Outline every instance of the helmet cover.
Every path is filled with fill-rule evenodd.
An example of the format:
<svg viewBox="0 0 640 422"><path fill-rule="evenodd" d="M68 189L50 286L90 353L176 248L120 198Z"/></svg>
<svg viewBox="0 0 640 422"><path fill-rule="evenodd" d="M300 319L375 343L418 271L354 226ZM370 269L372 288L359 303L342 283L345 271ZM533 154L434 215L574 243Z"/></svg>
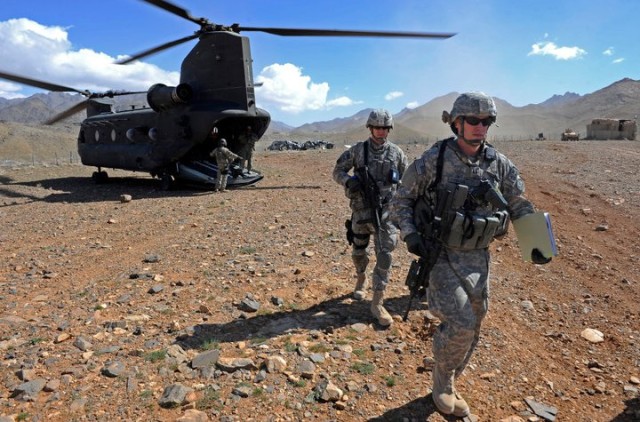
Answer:
<svg viewBox="0 0 640 422"><path fill-rule="evenodd" d="M371 111L367 120L366 124L366 128L377 127L393 128L393 120L391 114L387 110L383 109L377 109Z"/></svg>
<svg viewBox="0 0 640 422"><path fill-rule="evenodd" d="M472 116L490 116L496 118L497 114L497 110L494 100L489 96L482 92L468 92L458 96L454 103L450 113L443 111L443 121L446 123L453 123L457 117Z"/></svg>

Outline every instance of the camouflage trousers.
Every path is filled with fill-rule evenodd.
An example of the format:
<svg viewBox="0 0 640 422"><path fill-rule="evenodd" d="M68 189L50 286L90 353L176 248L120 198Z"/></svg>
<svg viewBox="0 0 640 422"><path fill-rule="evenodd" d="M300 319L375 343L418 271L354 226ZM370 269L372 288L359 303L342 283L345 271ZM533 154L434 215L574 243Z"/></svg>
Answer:
<svg viewBox="0 0 640 422"><path fill-rule="evenodd" d="M488 311L489 289L489 251L484 249L460 252L445 249L431 272L427 295L429 308L432 314L441 320L433 338L433 352L434 358L442 367L446 371L455 371L456 376L460 375L468 363L479 340L481 324Z"/></svg>
<svg viewBox="0 0 640 422"><path fill-rule="evenodd" d="M352 249L352 259L357 273L365 273L369 262L368 245L372 234L374 238L374 249L376 257L376 263L373 271L372 282L372 287L374 291L385 290L389 280L392 261L392 252L396 248L398 240L398 229L386 218L382 219L379 230L376 230L371 218L371 213L367 209L354 211L352 215L352 229L354 233L354 237Z"/></svg>
<svg viewBox="0 0 640 422"><path fill-rule="evenodd" d="M216 176L215 185L215 190L218 191L223 191L226 189L227 183L228 175L225 171L225 173L221 172L218 172Z"/></svg>

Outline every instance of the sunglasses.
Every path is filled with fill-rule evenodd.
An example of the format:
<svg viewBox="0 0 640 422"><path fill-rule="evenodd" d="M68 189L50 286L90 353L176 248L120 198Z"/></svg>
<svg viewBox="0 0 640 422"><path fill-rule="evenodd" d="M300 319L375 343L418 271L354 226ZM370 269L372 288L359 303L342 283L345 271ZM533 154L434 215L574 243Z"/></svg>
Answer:
<svg viewBox="0 0 640 422"><path fill-rule="evenodd" d="M482 119L472 116L465 116L463 120L472 126L475 126L481 123L484 127L490 126L491 124L495 122L495 118L493 117L489 117Z"/></svg>
<svg viewBox="0 0 640 422"><path fill-rule="evenodd" d="M373 129L380 130L388 130L391 128L387 126L372 126Z"/></svg>

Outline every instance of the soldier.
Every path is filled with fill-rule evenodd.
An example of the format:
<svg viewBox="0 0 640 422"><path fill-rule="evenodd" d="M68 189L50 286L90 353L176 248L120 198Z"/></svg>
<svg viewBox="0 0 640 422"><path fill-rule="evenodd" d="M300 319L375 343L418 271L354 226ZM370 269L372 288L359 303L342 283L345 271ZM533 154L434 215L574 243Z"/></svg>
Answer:
<svg viewBox="0 0 640 422"><path fill-rule="evenodd" d="M253 131L251 126L247 126L244 133L241 133L238 138L240 145L240 153L242 156L243 161L242 166L246 168L249 173L252 169L252 156L255 149L255 144L258 139L257 135Z"/></svg>
<svg viewBox="0 0 640 422"><path fill-rule="evenodd" d="M383 305L384 291L388 283L393 251L397 244L397 229L388 218L389 210L389 203L408 164L405 154L399 147L386 140L393 125L392 115L387 110L379 109L371 112L366 123L371 135L368 140L358 143L341 155L338 159L333 172L333 177L336 182L345 187L345 194L350 200L352 215L346 222L347 230L347 237L352 245L352 258L356 271L357 280L353 297L357 300L364 300L367 281L366 271L369 261L367 248L371 234L374 236L376 263L373 273L373 299L371 305L371 312L381 325L388 326L394 321ZM353 174L348 173L353 169Z"/></svg>
<svg viewBox="0 0 640 422"><path fill-rule="evenodd" d="M229 171L229 165L234 161L243 159L240 156L230 151L227 147L227 143L226 139L222 138L219 141L219 146L210 153L210 156L215 158L216 162L218 168L215 183L214 191L219 191L223 192L226 191L227 179Z"/></svg>
<svg viewBox="0 0 640 422"><path fill-rule="evenodd" d="M454 380L462 374L478 342L481 323L488 310L490 255L487 247L493 239L506 233L510 218L514 220L534 212L534 205L523 196L525 187L517 169L510 160L485 141L489 127L496 121L497 111L493 99L482 92L471 92L460 95L454 102L451 112L443 112L443 121L449 125L456 136L437 142L407 168L392 204L392 219L400 228L402 237L411 253L424 257L433 251L433 243L439 242L438 255L430 274L427 295L429 309L441 322L433 337L433 353L435 361L432 396L435 405L444 414L464 417L470 414L468 403L455 391ZM424 201L431 210L431 221L421 222L415 205ZM432 241L429 233L419 233L416 226L437 229L436 242ZM535 263L542 264L549 262L550 258L539 256Z"/></svg>

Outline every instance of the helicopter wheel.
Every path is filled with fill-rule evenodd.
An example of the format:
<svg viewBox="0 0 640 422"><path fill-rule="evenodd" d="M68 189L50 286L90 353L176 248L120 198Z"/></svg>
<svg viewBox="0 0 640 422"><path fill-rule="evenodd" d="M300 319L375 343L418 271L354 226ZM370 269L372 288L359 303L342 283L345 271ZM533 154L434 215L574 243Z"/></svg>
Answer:
<svg viewBox="0 0 640 422"><path fill-rule="evenodd" d="M161 185L162 190L167 191L171 189L173 185L173 177L169 174L165 173L164 175L163 173L160 179Z"/></svg>
<svg viewBox="0 0 640 422"><path fill-rule="evenodd" d="M103 171L96 171L92 173L92 178L96 184L102 184L107 182L109 177L107 172Z"/></svg>

